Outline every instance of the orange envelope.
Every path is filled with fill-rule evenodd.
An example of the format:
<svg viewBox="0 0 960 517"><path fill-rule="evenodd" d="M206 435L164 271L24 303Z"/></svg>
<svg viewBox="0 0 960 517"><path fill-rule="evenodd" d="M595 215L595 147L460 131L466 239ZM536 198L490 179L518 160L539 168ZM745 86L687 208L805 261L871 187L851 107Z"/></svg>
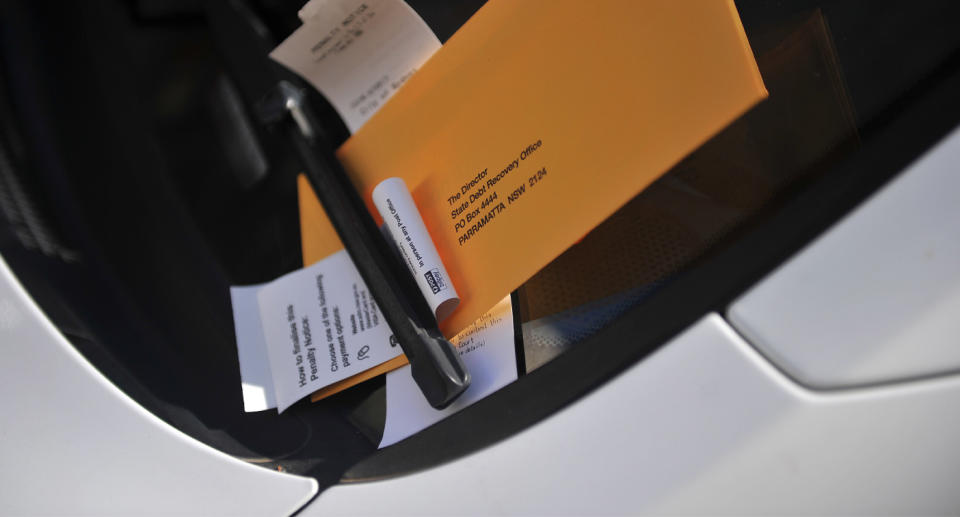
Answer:
<svg viewBox="0 0 960 517"><path fill-rule="evenodd" d="M396 175L405 179L462 301L452 316L439 324L447 336L455 335L730 122L767 95L733 1L622 0L584 3L572 0L490 0L336 153L369 204L371 190L382 180ZM342 247L306 181L301 177L300 192L304 263L311 264Z"/></svg>

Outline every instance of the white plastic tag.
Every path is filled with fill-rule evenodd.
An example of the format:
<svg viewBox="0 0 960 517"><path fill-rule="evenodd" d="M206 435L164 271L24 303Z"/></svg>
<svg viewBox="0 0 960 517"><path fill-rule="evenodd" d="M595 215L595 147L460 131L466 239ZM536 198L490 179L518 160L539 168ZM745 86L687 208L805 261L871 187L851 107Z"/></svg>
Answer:
<svg viewBox="0 0 960 517"><path fill-rule="evenodd" d="M382 181L373 191L372 197L374 204L382 217L386 228L417 284L434 313L438 322L442 321L454 311L460 300L405 182L400 178L393 177Z"/></svg>

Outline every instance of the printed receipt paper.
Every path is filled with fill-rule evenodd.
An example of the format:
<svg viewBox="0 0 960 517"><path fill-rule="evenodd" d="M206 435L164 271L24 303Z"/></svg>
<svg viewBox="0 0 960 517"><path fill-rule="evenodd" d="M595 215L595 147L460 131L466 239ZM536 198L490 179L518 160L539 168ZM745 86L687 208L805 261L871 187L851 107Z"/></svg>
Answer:
<svg viewBox="0 0 960 517"><path fill-rule="evenodd" d="M368 204L373 187L389 177L401 176L408 185L462 302L440 327L448 337L461 331L675 164L767 95L732 1L682 2L671 0L585 3L567 0L523 1L492 0L479 10L405 85L336 152ZM307 265L342 248L307 182L299 181L304 259ZM369 373L352 378L333 391L403 364L402 355Z"/></svg>

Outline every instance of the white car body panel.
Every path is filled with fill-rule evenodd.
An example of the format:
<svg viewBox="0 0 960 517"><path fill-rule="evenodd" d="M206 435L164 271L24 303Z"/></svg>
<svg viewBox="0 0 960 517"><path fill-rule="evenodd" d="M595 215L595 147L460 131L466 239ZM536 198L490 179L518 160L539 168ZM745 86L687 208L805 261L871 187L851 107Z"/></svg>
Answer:
<svg viewBox="0 0 960 517"><path fill-rule="evenodd" d="M274 472L241 461L209 447L184 434L152 415L109 382L72 347L22 289L5 263L0 259L0 426L0 515L138 515L142 514L237 515L288 515L310 500L317 491L317 480Z"/></svg>
<svg viewBox="0 0 960 517"><path fill-rule="evenodd" d="M818 388L838 388L886 382L960 371L960 129L954 132L830 230L737 300L729 310L730 321L752 344L801 383Z"/></svg>
<svg viewBox="0 0 960 517"><path fill-rule="evenodd" d="M717 315L710 315L650 356L577 403L505 441L440 467L392 480L336 486L322 493L301 515L477 515L724 514L953 514L960 510L960 493L954 487L960 473L960 377L950 377L879 388L820 394L800 388L764 359Z"/></svg>

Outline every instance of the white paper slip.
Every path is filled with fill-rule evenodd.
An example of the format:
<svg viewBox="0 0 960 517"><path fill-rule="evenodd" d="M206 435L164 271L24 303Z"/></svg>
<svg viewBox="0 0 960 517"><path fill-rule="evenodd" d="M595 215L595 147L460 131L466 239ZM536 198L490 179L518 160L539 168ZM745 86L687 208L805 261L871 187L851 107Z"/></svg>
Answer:
<svg viewBox="0 0 960 517"><path fill-rule="evenodd" d="M384 221L384 224L399 252L439 323L453 312L460 300L412 197L403 179L395 177L384 180L374 188L372 195L373 202Z"/></svg>
<svg viewBox="0 0 960 517"><path fill-rule="evenodd" d="M392 359L402 353L399 346L391 343L391 332L346 251L341 251L315 264L259 286L231 289L246 411L256 411L276 407L281 412L297 401L318 389Z"/></svg>
<svg viewBox="0 0 960 517"><path fill-rule="evenodd" d="M511 301L508 295L490 311L451 340L456 346L472 378L471 383L467 390L449 406L441 411L430 406L413 379L408 365L387 374L386 387L386 421L380 448L391 445L459 411L517 379L517 371L513 317Z"/></svg>
<svg viewBox="0 0 960 517"><path fill-rule="evenodd" d="M266 344L261 323L257 295L262 285L258 285L230 288L235 326L244 410L248 412L262 411L276 407L274 388Z"/></svg>
<svg viewBox="0 0 960 517"><path fill-rule="evenodd" d="M325 95L343 119L352 134L442 45L429 27L403 0L312 0L301 9L300 16L304 24L269 54L272 58L300 75Z"/></svg>

